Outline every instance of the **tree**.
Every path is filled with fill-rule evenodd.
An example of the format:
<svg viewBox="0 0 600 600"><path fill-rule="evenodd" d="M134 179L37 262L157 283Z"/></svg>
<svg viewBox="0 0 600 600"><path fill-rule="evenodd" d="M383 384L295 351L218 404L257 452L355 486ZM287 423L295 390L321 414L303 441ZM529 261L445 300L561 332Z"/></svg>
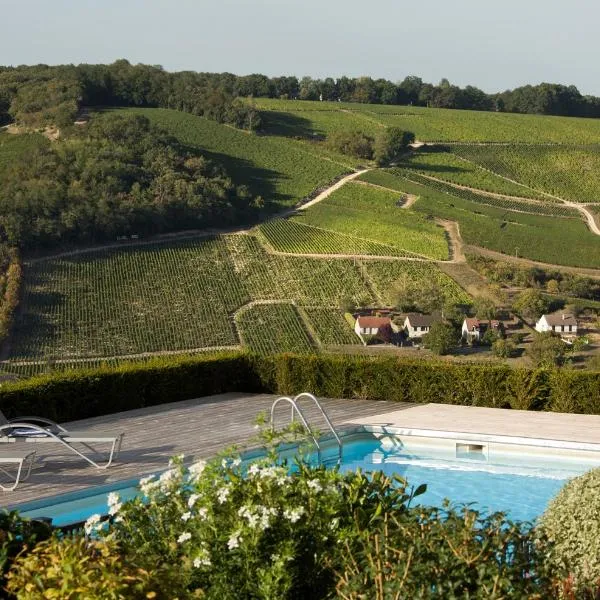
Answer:
<svg viewBox="0 0 600 600"><path fill-rule="evenodd" d="M492 345L492 351L494 355L500 358L508 358L512 357L516 355L517 348L514 342L510 339L499 338L494 341Z"/></svg>
<svg viewBox="0 0 600 600"><path fill-rule="evenodd" d="M539 367L551 367L563 365L565 361L566 349L565 343L551 332L537 333L532 342L527 349L526 353L533 363Z"/></svg>
<svg viewBox="0 0 600 600"><path fill-rule="evenodd" d="M429 349L434 353L440 355L448 354L458 343L458 336L456 330L450 324L443 322L437 322L432 325L428 334L423 337L423 343L425 347Z"/></svg>
<svg viewBox="0 0 600 600"><path fill-rule="evenodd" d="M527 289L520 293L514 300L512 307L515 312L526 318L538 318L548 310L549 302L544 298L539 290L533 289Z"/></svg>
<svg viewBox="0 0 600 600"><path fill-rule="evenodd" d="M496 319L497 315L497 308L495 302L491 298L483 297L477 297L474 301L474 307L476 318L490 320Z"/></svg>
<svg viewBox="0 0 600 600"><path fill-rule="evenodd" d="M402 311L406 311L415 310L421 312L428 313L439 310L444 306L444 296L440 288L435 282L431 281L413 280L408 275L404 275L394 283L392 294L395 306Z"/></svg>
<svg viewBox="0 0 600 600"><path fill-rule="evenodd" d="M394 127L390 127L380 132L375 139L373 146L373 157L379 166L387 163L400 153L405 150L409 143L413 142L415 138L413 133Z"/></svg>

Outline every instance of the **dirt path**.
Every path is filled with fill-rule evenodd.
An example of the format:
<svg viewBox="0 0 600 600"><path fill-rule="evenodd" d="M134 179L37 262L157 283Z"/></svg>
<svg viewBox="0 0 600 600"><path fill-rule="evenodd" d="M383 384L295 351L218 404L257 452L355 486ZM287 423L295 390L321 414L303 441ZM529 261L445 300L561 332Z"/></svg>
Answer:
<svg viewBox="0 0 600 600"><path fill-rule="evenodd" d="M439 261L437 262L466 263L466 258L463 251L463 242L460 233L458 222L448 220L436 219L435 222L444 228L448 234L451 257L449 261Z"/></svg>
<svg viewBox="0 0 600 600"><path fill-rule="evenodd" d="M335 191L342 187L346 183L354 179L367 172L372 169L364 169L350 174L344 177L334 184L322 192L312 200L298 207L297 210L304 210L312 206L325 199L329 196Z"/></svg>

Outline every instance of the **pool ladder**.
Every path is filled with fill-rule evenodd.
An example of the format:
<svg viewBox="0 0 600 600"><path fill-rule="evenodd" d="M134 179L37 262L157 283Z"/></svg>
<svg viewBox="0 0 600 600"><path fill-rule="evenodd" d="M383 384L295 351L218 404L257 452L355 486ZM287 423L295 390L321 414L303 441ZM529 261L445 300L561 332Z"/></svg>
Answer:
<svg viewBox="0 0 600 600"><path fill-rule="evenodd" d="M316 406L323 417L337 444L338 448L338 464L342 460L342 442L329 417L317 398L312 394L304 392L292 398L287 396L283 396L276 399L271 406L270 419L271 429L274 429L274 413L275 409L279 403L284 402L291 405L291 421L293 424L296 415L311 438L317 450L318 463L321 464L322 458L322 448L313 430L310 426L306 418L304 413L298 404L300 399L305 398L313 401Z"/></svg>

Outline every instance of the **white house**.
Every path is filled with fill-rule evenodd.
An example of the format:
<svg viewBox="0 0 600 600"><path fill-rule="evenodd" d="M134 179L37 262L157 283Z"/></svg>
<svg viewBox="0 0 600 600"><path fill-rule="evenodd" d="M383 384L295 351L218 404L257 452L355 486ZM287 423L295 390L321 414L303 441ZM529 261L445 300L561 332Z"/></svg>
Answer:
<svg viewBox="0 0 600 600"><path fill-rule="evenodd" d="M406 316L404 323L404 328L409 338L420 338L429 332L432 324L441 321L441 316L436 314L432 315L427 315L416 313L411 313Z"/></svg>
<svg viewBox="0 0 600 600"><path fill-rule="evenodd" d="M355 333L358 335L377 335L382 328L390 328L393 332L397 332L397 328L393 323L390 318L386 317L368 316L359 316L355 322Z"/></svg>
<svg viewBox="0 0 600 600"><path fill-rule="evenodd" d="M577 321L573 315L562 313L556 313L548 315L543 315L538 321L535 326L536 331L541 332L551 331L559 334L563 337L573 337L577 335Z"/></svg>

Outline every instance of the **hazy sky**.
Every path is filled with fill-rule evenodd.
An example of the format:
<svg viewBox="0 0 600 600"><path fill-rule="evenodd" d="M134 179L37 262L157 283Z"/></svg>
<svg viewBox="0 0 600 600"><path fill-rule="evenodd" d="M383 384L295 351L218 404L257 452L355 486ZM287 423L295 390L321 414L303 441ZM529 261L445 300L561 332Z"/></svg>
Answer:
<svg viewBox="0 0 600 600"><path fill-rule="evenodd" d="M473 84L489 92L545 81L576 85L582 93L600 95L599 27L600 2L594 0L253 0L0 0L0 65L111 62L118 58L163 66L167 70L227 71L239 74L256 73L322 76L363 75L399 80L412 73L436 84L443 76L459 85Z"/></svg>

